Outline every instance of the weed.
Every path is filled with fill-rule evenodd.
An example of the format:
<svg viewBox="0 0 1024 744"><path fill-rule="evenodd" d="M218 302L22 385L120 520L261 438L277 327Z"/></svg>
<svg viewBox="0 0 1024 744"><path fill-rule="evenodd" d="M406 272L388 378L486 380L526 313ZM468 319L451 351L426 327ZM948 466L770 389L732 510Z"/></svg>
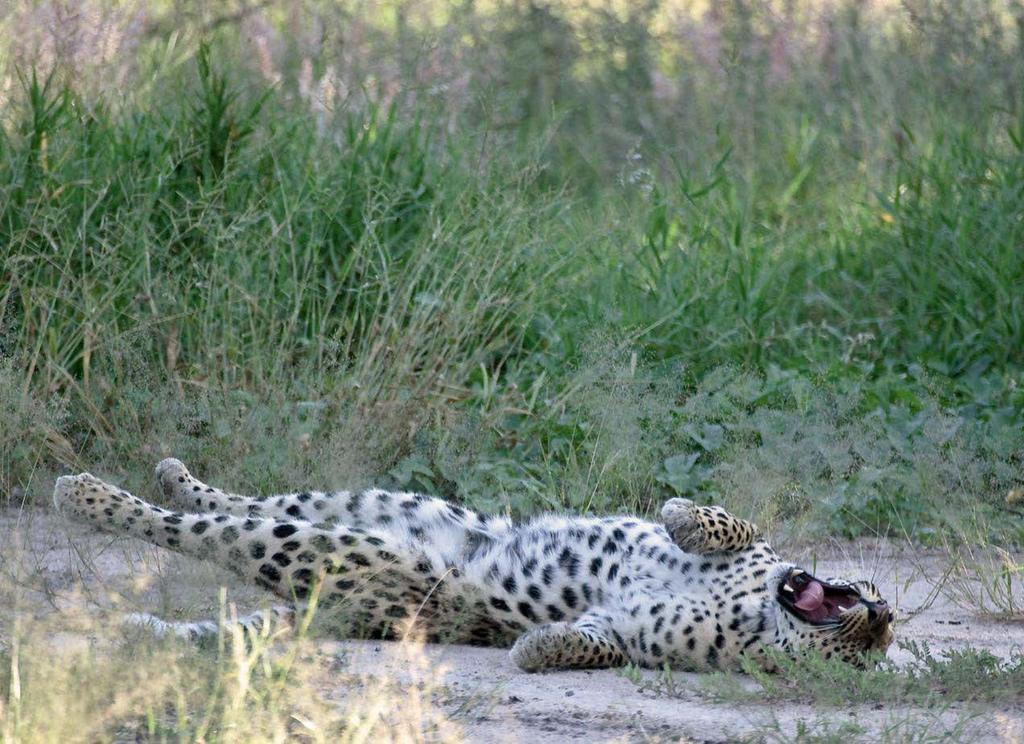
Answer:
<svg viewBox="0 0 1024 744"><path fill-rule="evenodd" d="M835 715L814 717L810 719L798 718L795 722L776 719L763 725L744 740L754 742L797 742L801 744L838 744L852 741L879 742L975 742L983 725L982 714L951 711L947 716L940 712L911 713L887 715L881 722L872 721L870 725L860 721L853 715L848 719L836 721Z"/></svg>
<svg viewBox="0 0 1024 744"><path fill-rule="evenodd" d="M10 2L0 14L0 350L24 379L19 410L65 412L45 426L45 443L6 448L0 487L36 493L36 479L75 462L140 473L173 447L264 488L293 478L322 485L372 481L460 497L484 508L526 513L542 508L652 513L671 494L716 500L775 529L785 524L845 535L896 534L937 543L982 527L999 546L1024 541L999 495L1020 486L1024 328L1021 309L1021 40L994 3L964 4L945 14L908 6L787 6L776 13L744 0L707 14L656 3L620 12L553 6L526 12L509 4L378 16L314 2L260 4L238 18L213 16L190 0L114 8L89 0L72 20L54 3ZM224 447L241 454L237 467L212 454Z"/></svg>
<svg viewBox="0 0 1024 744"><path fill-rule="evenodd" d="M778 667L778 674L767 674L759 667L748 665L745 670L757 684L757 690L742 685L730 675L714 675L695 689L698 693L718 702L737 701L752 702L781 700L831 706L875 704L933 706L955 702L994 703L1012 704L1024 697L1024 656L1018 651L1005 661L986 651L967 647L934 655L926 645L911 641L899 641L900 647L911 653L913 660L904 670L884 658L873 668L865 671L811 654L791 658L779 652L771 655ZM659 688L669 689L659 681L654 684Z"/></svg>
<svg viewBox="0 0 1024 744"><path fill-rule="evenodd" d="M973 613L1015 620L1024 620L1024 566L1006 550L988 543L982 534L974 541L967 540L950 547L951 565L941 585L941 591L957 605Z"/></svg>

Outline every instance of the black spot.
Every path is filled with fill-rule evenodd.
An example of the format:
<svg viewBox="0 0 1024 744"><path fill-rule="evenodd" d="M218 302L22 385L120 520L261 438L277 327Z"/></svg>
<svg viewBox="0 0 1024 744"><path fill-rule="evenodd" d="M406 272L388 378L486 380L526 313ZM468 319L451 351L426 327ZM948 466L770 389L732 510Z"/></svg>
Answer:
<svg viewBox="0 0 1024 744"><path fill-rule="evenodd" d="M346 555L346 558L357 566L366 567L371 566L370 562L363 554L356 552L351 552Z"/></svg>
<svg viewBox="0 0 1024 744"><path fill-rule="evenodd" d="M400 507L405 510L413 510L418 506L418 502L414 500L407 500L400 503Z"/></svg>
<svg viewBox="0 0 1024 744"><path fill-rule="evenodd" d="M208 526L208 522L202 520L195 523L191 528L191 532L198 535L203 533L207 530Z"/></svg>
<svg viewBox="0 0 1024 744"><path fill-rule="evenodd" d="M614 563L609 566L607 577L609 581L614 580L618 573L619 569L619 563Z"/></svg>
<svg viewBox="0 0 1024 744"><path fill-rule="evenodd" d="M295 525L289 524L279 524L274 527L272 533L276 538L286 538L296 533L298 529Z"/></svg>
<svg viewBox="0 0 1024 744"><path fill-rule="evenodd" d="M502 583L502 586L508 593L513 594L516 592L517 586L516 582L513 576L509 575L510 576L506 577Z"/></svg>
<svg viewBox="0 0 1024 744"><path fill-rule="evenodd" d="M599 556L593 559L590 564L589 571L592 576L597 576L601 568L603 563L603 559Z"/></svg>
<svg viewBox="0 0 1024 744"><path fill-rule="evenodd" d="M400 605L391 605L386 609L384 614L388 617L396 619L401 619L408 616L408 612L406 608Z"/></svg>
<svg viewBox="0 0 1024 744"><path fill-rule="evenodd" d="M223 523L229 520L231 518L227 515L222 514L215 517L214 521L217 523ZM213 505L210 506L213 508Z"/></svg>
<svg viewBox="0 0 1024 744"><path fill-rule="evenodd" d="M607 555L614 554L618 549L616 544L609 538L605 543L603 547L602 552Z"/></svg>
<svg viewBox="0 0 1024 744"><path fill-rule="evenodd" d="M550 586L553 580L554 570L554 565L547 565L543 570L541 575L542 581L546 586Z"/></svg>
<svg viewBox="0 0 1024 744"><path fill-rule="evenodd" d="M302 518L302 513L301 509L297 504L293 504L286 509L286 513L293 517L298 518Z"/></svg>
<svg viewBox="0 0 1024 744"><path fill-rule="evenodd" d="M163 521L168 524L176 525L182 523L182 517L178 514L171 514L171 515L164 517Z"/></svg>
<svg viewBox="0 0 1024 744"><path fill-rule="evenodd" d="M527 602L520 602L517 606L520 613L529 620L535 622L539 622L539 621L531 605Z"/></svg>
<svg viewBox="0 0 1024 744"><path fill-rule="evenodd" d="M180 546L180 542L177 538L171 537L166 539L167 546L173 548Z"/></svg>
<svg viewBox="0 0 1024 744"><path fill-rule="evenodd" d="M348 579L339 579L335 584L336 588L341 591L346 591L350 590L355 587L356 582L352 580Z"/></svg>
<svg viewBox="0 0 1024 744"><path fill-rule="evenodd" d="M367 543L375 547L378 547L382 545L384 541L380 538L375 536L370 536L365 539Z"/></svg>
<svg viewBox="0 0 1024 744"><path fill-rule="evenodd" d="M571 609L575 608L578 601L578 597L571 587L565 587L562 592L562 600L565 605Z"/></svg>
<svg viewBox="0 0 1024 744"><path fill-rule="evenodd" d="M261 559L265 554L266 550L264 544L260 542L252 542L249 546L249 552L253 559Z"/></svg>
<svg viewBox="0 0 1024 744"><path fill-rule="evenodd" d="M527 593L529 597L535 601L539 601L541 597L541 591L539 587L532 583L527 589Z"/></svg>
<svg viewBox="0 0 1024 744"><path fill-rule="evenodd" d="M237 528L233 526L229 526L224 528L221 533L220 538L223 543L228 544L237 540L240 534Z"/></svg>
<svg viewBox="0 0 1024 744"><path fill-rule="evenodd" d="M659 614L665 607L664 603L657 603L650 608L650 615L655 616Z"/></svg>
<svg viewBox="0 0 1024 744"><path fill-rule="evenodd" d="M294 571L292 575L293 580L302 583L309 583L313 577L313 572L307 568L301 568Z"/></svg>
<svg viewBox="0 0 1024 744"><path fill-rule="evenodd" d="M497 597L490 597L490 604L495 608L503 611L510 612L511 609L505 600Z"/></svg>
<svg viewBox="0 0 1024 744"><path fill-rule="evenodd" d="M246 531L253 531L259 526L260 522L256 520L252 519L246 519L243 525L243 529Z"/></svg>
<svg viewBox="0 0 1024 744"><path fill-rule="evenodd" d="M286 567L292 563L291 559L286 553L278 552L272 555L272 560L277 564L282 567Z"/></svg>
<svg viewBox="0 0 1024 744"><path fill-rule="evenodd" d="M311 551L306 550L301 552L296 555L296 560L301 563L313 563L316 559L316 555Z"/></svg>
<svg viewBox="0 0 1024 744"><path fill-rule="evenodd" d="M280 581L281 575L277 567L268 563L260 565L259 573L271 581L276 582Z"/></svg>
<svg viewBox="0 0 1024 744"><path fill-rule="evenodd" d="M626 536L622 529L617 528L613 530L612 535L616 542L620 542L624 541Z"/></svg>
<svg viewBox="0 0 1024 744"><path fill-rule="evenodd" d="M563 611L557 607L553 605L548 605L546 609L548 613L549 618L553 621L559 621L564 619L565 615Z"/></svg>
<svg viewBox="0 0 1024 744"><path fill-rule="evenodd" d="M339 537L339 542L343 545L347 546L351 546L355 545L358 541L357 537L353 535L348 534L344 534Z"/></svg>
<svg viewBox="0 0 1024 744"><path fill-rule="evenodd" d="M291 552L297 550L302 544L298 541L293 540L285 542L281 546L282 551Z"/></svg>
<svg viewBox="0 0 1024 744"><path fill-rule="evenodd" d="M570 548L565 548L559 556L559 564L563 569L567 571L570 578L575 578L578 572L580 560L578 556Z"/></svg>
<svg viewBox="0 0 1024 744"><path fill-rule="evenodd" d="M311 499L311 494L307 492L303 492L297 495L297 500L301 503L305 503Z"/></svg>

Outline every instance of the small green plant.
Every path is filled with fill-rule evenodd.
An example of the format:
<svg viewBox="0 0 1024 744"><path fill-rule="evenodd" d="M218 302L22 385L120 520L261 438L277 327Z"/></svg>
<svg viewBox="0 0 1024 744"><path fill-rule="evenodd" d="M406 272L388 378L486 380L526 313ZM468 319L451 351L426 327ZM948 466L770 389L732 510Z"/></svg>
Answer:
<svg viewBox="0 0 1024 744"><path fill-rule="evenodd" d="M857 716L837 718L834 714L816 716L810 719L798 718L795 722L778 718L761 726L743 740L753 742L796 742L800 744L847 744L852 741L896 743L913 742L963 742L967 744L976 740L984 724L984 714L952 710L944 717L945 710L891 714L879 720L874 715L871 721L859 720Z"/></svg>
<svg viewBox="0 0 1024 744"><path fill-rule="evenodd" d="M781 653L770 653L778 672L770 675L751 662L743 668L761 687L755 692L741 688L725 676L714 677L702 691L715 699L722 700L737 696L748 701L756 699L802 701L821 705L838 706L853 704L910 704L932 706L954 701L1010 703L1024 698L1024 654L1017 652L1006 661L988 652L967 647L935 655L926 644L902 640L898 646L912 655L913 661L903 669L884 658L877 659L874 667L863 670L813 654L791 657Z"/></svg>

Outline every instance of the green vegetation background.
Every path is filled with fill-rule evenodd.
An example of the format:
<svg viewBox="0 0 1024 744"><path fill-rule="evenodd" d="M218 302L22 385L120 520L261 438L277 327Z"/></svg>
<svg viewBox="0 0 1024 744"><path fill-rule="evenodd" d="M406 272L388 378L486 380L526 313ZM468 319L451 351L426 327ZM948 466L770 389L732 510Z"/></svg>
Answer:
<svg viewBox="0 0 1024 744"><path fill-rule="evenodd" d="M46 16L35 3L11 3L0 17L0 497L14 504L46 500L55 473L86 469L147 494L155 461L173 453L214 483L255 492L376 484L440 494L486 510L654 511L670 495L713 500L782 532L1024 542L1022 508L1005 500L1024 473L1024 17L1019 3L984 0L890 3L620 3L265 3L255 7L174 1L144 5L87 3L74 19Z"/></svg>

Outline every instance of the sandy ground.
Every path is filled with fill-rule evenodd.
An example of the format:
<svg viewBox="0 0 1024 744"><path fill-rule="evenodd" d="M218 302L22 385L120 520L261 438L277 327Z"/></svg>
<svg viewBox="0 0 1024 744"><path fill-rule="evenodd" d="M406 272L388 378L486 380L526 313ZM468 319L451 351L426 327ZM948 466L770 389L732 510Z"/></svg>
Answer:
<svg viewBox="0 0 1024 744"><path fill-rule="evenodd" d="M870 729L869 741L884 731L893 740L918 739L924 734L941 741L966 718L971 718L963 738L972 741L1024 742L1024 711L1001 708L982 710L960 705L920 710L883 706L836 709L787 704L757 705L712 703L692 690L700 684L700 675L676 674L677 693L672 696L645 690L619 672L609 670L528 675L515 669L504 650L434 645L424 650L431 675L440 674L444 690L439 699L470 740L483 742L642 741L728 742L743 739L789 741L802 721L811 728L853 721ZM215 617L222 585L241 607L258 605L264 595L237 582L227 573L131 539L106 536L42 510L0 512L0 575L17 584L21 613L41 615L66 607L122 607L156 612L167 618L198 619ZM936 651L971 645L1005 657L1024 646L1024 623L993 620L959 607L935 589L947 567L948 558L887 543L861 542L832 544L791 556L820 575L871 577L902 616L897 638L925 641ZM349 674L414 680L419 673L400 644L381 642L322 642L323 650L338 657L338 668ZM910 654L894 648L889 655L901 664L909 661ZM755 686L751 680L740 677L742 685Z"/></svg>

